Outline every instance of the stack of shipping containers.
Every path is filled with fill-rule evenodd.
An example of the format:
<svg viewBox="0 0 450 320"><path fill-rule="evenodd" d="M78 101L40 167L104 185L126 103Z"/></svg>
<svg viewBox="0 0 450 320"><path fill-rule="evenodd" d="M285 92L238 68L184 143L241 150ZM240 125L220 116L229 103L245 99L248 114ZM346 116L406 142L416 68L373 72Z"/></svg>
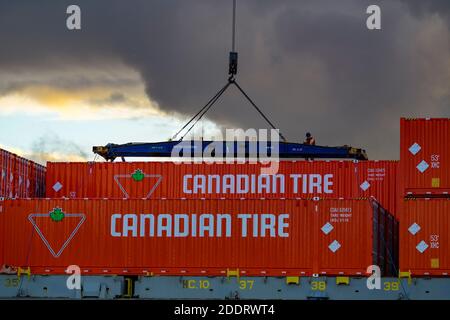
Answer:
<svg viewBox="0 0 450 320"><path fill-rule="evenodd" d="M364 276L369 265L378 265L385 276L394 274L397 269L398 225L394 215L397 200L395 196L398 161L280 161L268 171L268 165L245 163L223 164L155 162L77 163L47 163L47 199L7 201L4 223L5 258L10 265L31 267L32 273L61 274L69 263L79 265L85 274L169 275L222 275L229 270L238 270L241 275L304 276L317 274L335 276ZM7 231L18 229L25 230L20 234ZM29 233L37 235L31 238L22 236Z"/></svg>
<svg viewBox="0 0 450 320"><path fill-rule="evenodd" d="M43 166L34 162L21 157L15 154L2 149L0 149L0 199L41 198L45 196L45 190L46 168ZM5 240L0 241L0 269L2 269L3 264ZM3 213L3 204L0 202L0 214ZM3 233L3 225L0 225L0 233Z"/></svg>
<svg viewBox="0 0 450 320"><path fill-rule="evenodd" d="M30 266L33 274L63 274L68 265L78 264L86 275L99 274L187 276L224 276L228 270L239 270L241 275L254 276L310 276L315 274L357 276L365 275L368 265L378 264L386 276L393 272L387 251L394 240L384 238L393 232L385 229L392 217L374 202L367 200L325 200L316 202L311 200L251 199L168 199L164 200L120 199L42 199L38 200L16 200L6 203L7 210L2 222L5 245L5 256L9 264L16 266ZM29 238L34 231L35 237ZM15 232L20 227L21 233Z"/></svg>
<svg viewBox="0 0 450 320"><path fill-rule="evenodd" d="M401 119L401 148L399 178L399 213L401 230L400 247L400 265L401 271L409 273L413 276L447 276L450 271L450 201L449 197L450 185L450 119L430 119Z"/></svg>
<svg viewBox="0 0 450 320"><path fill-rule="evenodd" d="M237 199L245 198L292 199L356 199L373 197L394 215L397 200L395 196L398 161L322 161L282 161L273 166L259 163L210 164L162 162L70 163L47 163L47 198L136 198L157 199L161 198L176 199L216 198ZM270 167L274 168L273 175L265 178L264 173L269 171ZM142 174L142 181L134 178L138 172Z"/></svg>
<svg viewBox="0 0 450 320"><path fill-rule="evenodd" d="M31 267L32 272L52 274L63 272L68 263L80 265L85 273L192 275L222 275L226 270L239 269L243 275L364 275L369 264L378 264L386 275L393 275L399 270L414 276L447 276L450 269L450 119L401 119L401 161L280 161L271 172L266 165L258 163L210 164L161 162L73 163L48 163L46 175L45 168L2 150L0 197L16 199L3 201L1 208L2 260L9 265ZM45 183L47 199L19 199L42 197ZM400 225L399 237L397 219Z"/></svg>
<svg viewBox="0 0 450 320"><path fill-rule="evenodd" d="M0 198L37 198L44 197L45 191L46 168L43 166L12 153L5 150L0 149L0 169L1 173L0 180Z"/></svg>

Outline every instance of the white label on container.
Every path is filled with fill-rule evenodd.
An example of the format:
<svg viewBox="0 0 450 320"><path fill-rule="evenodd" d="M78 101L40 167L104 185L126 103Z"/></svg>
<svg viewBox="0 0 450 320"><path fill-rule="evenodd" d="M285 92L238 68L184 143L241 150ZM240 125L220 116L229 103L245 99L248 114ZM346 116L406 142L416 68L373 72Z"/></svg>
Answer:
<svg viewBox="0 0 450 320"><path fill-rule="evenodd" d="M336 240L335 240L328 246L330 250L334 253L341 247L341 244Z"/></svg>
<svg viewBox="0 0 450 320"><path fill-rule="evenodd" d="M413 235L417 234L421 229L421 228L417 223L413 223L409 228L408 231Z"/></svg>
<svg viewBox="0 0 450 320"><path fill-rule="evenodd" d="M53 186L53 188L55 192L59 192L62 188L63 186L60 182L56 182Z"/></svg>
<svg viewBox="0 0 450 320"><path fill-rule="evenodd" d="M410 146L409 150L411 154L415 155L421 150L421 146L418 143L414 143L414 144Z"/></svg>
<svg viewBox="0 0 450 320"><path fill-rule="evenodd" d="M431 168L434 169L439 169L440 167L440 155L434 154L432 155L431 156Z"/></svg>
<svg viewBox="0 0 450 320"><path fill-rule="evenodd" d="M328 222L321 228L321 229L323 233L327 235L328 234L335 228Z"/></svg>
<svg viewBox="0 0 450 320"><path fill-rule="evenodd" d="M431 249L439 249L439 235L435 234L431 234L433 235L430 235L430 245Z"/></svg>
<svg viewBox="0 0 450 320"><path fill-rule="evenodd" d="M386 176L386 168L368 168L367 171L367 180L370 184L370 181L384 181L384 180Z"/></svg>
<svg viewBox="0 0 450 320"><path fill-rule="evenodd" d="M365 191L370 187L370 183L368 181L364 181L360 186L360 188L364 191Z"/></svg>
<svg viewBox="0 0 450 320"><path fill-rule="evenodd" d="M427 162L424 160L423 160L417 165L417 169L422 173L427 170L429 166Z"/></svg>
<svg viewBox="0 0 450 320"><path fill-rule="evenodd" d="M416 247L417 250L421 253L422 253L428 248L428 244L424 241L422 240Z"/></svg>

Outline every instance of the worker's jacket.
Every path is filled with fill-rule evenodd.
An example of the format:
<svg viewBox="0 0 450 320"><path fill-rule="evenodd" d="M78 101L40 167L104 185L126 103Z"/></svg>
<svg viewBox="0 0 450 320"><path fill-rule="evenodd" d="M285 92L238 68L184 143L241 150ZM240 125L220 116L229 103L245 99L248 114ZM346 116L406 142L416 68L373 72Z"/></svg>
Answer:
<svg viewBox="0 0 450 320"><path fill-rule="evenodd" d="M315 145L315 139L312 137L308 138L306 138L306 141L305 139L304 144L313 145Z"/></svg>

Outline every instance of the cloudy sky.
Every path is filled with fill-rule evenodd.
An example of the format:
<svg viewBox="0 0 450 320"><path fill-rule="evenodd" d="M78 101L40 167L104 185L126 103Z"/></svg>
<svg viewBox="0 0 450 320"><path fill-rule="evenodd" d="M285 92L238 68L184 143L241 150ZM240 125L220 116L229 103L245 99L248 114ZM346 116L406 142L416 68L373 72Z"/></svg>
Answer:
<svg viewBox="0 0 450 320"><path fill-rule="evenodd" d="M39 160L72 160L93 159L91 146L136 141L160 141L169 139L190 115L194 114L227 80L227 57L231 44L231 0L88 1L0 0L0 146ZM399 159L399 117L450 117L450 1L446 0L272 0L238 0L237 25L237 49L239 53L238 81L290 141L302 141L306 131L311 131L320 145L352 145L365 148L371 159ZM265 123L234 89L228 92L199 126L208 136L221 128L266 128ZM382 11L382 30L371 31L366 28L366 8L371 4L378 4ZM66 9L71 3L81 6L81 30L69 31L66 27Z"/></svg>

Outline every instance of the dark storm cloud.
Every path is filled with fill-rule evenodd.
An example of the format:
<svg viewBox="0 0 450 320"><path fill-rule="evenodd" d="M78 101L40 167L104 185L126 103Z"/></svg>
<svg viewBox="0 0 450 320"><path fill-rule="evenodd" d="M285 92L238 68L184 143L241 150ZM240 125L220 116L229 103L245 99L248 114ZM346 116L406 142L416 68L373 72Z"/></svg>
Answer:
<svg viewBox="0 0 450 320"><path fill-rule="evenodd" d="M399 116L450 116L448 83L450 79L449 4L447 0L389 0L381 1L349 0L263 1L238 1L237 49L240 55L238 81L291 140L301 140L305 131L312 131L320 143L332 145L349 144L365 147L372 158L398 158ZM231 1L183 0L163 1L75 1L82 8L82 31L70 32L65 27L65 8L74 2L60 1L0 1L0 72L47 72L75 67L114 69L116 64L125 64L138 72L145 83L147 93L164 110L188 115L194 113L226 81L227 53L231 44L230 35ZM231 90L211 112L210 118L226 126L261 127L265 123L235 91ZM366 9L369 4L379 4L382 9L382 31L368 31L365 26ZM14 85L0 80L0 93ZM98 79L89 85L95 86L103 81ZM82 83L91 81L88 73Z"/></svg>
<svg viewBox="0 0 450 320"><path fill-rule="evenodd" d="M114 92L105 98L94 99L90 99L86 102L90 105L98 106L103 107L107 107L124 106L136 108L148 108L148 105L144 105L127 96L126 94L119 92ZM135 118L130 118L131 121Z"/></svg>
<svg viewBox="0 0 450 320"><path fill-rule="evenodd" d="M431 13L442 15L450 15L450 1L446 0L434 0L430 1L416 0L403 0L405 4L409 7L414 14L423 15Z"/></svg>
<svg viewBox="0 0 450 320"><path fill-rule="evenodd" d="M48 75L42 74L36 77L29 74L12 79L7 76L3 80L0 75L0 95L5 95L10 93L17 92L29 87L40 86L46 86L63 90L82 90L94 87L100 84L101 85L108 88L116 88L131 87L141 84L139 80L129 77L122 77L118 74L116 78L102 76L88 75L79 75L81 76L71 75L62 76L60 75Z"/></svg>
<svg viewBox="0 0 450 320"><path fill-rule="evenodd" d="M93 105L94 104L101 105L115 104L124 103L128 102L128 98L122 93L114 92L116 93L113 93L106 98L104 99L96 99L92 100Z"/></svg>

